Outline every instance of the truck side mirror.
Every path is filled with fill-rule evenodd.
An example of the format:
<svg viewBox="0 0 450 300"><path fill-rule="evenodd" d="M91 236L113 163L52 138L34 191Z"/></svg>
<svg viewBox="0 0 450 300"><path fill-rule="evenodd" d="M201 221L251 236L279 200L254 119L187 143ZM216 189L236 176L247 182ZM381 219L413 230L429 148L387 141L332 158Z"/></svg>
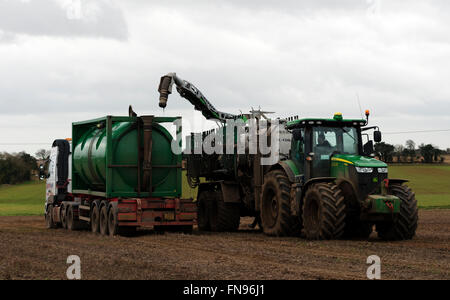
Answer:
<svg viewBox="0 0 450 300"><path fill-rule="evenodd" d="M382 136L381 132L377 130L378 131L374 131L374 141L377 143L381 142L382 138Z"/></svg>
<svg viewBox="0 0 450 300"><path fill-rule="evenodd" d="M294 129L293 132L293 139L296 141L298 141L302 140L302 133L300 129Z"/></svg>

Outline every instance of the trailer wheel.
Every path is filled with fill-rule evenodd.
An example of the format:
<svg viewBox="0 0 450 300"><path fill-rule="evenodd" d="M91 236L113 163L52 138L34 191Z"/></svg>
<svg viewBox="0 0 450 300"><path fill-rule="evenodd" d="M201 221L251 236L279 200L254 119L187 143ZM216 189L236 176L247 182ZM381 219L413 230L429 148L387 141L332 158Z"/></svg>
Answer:
<svg viewBox="0 0 450 300"><path fill-rule="evenodd" d="M106 203L104 204L102 204L100 211L100 234L103 235L108 235L108 211Z"/></svg>
<svg viewBox="0 0 450 300"><path fill-rule="evenodd" d="M47 208L45 216L46 225L47 229L52 229L56 228L56 225L53 220L53 205L48 205Z"/></svg>
<svg viewBox="0 0 450 300"><path fill-rule="evenodd" d="M210 223L209 212L211 206L211 202L213 195L213 193L209 191L201 191L198 196L197 198L198 218L198 229L201 231L210 231L211 229Z"/></svg>
<svg viewBox="0 0 450 300"><path fill-rule="evenodd" d="M66 211L66 207L63 205L62 205L60 210L60 214L61 226L62 228L67 229Z"/></svg>
<svg viewBox="0 0 450 300"><path fill-rule="evenodd" d="M270 172L265 176L263 188L261 215L262 226L265 234L272 236L288 236L299 235L301 226L299 218L291 215L291 207L290 184L288 178L284 172L279 170L275 170Z"/></svg>
<svg viewBox="0 0 450 300"><path fill-rule="evenodd" d="M99 204L96 200L92 206L92 209L90 219L91 232L95 233L99 233L100 219L100 215Z"/></svg>
<svg viewBox="0 0 450 300"><path fill-rule="evenodd" d="M118 216L118 212L117 203L114 203L110 205L108 212L108 228L109 234L110 236L121 235L131 235L136 232L136 227L128 227L130 226L123 227L119 227Z"/></svg>
<svg viewBox="0 0 450 300"><path fill-rule="evenodd" d="M66 217L67 229L73 231L77 230L80 228L80 224L79 220L75 220L74 211L73 212L73 207L72 205L68 205L67 210Z"/></svg>
<svg viewBox="0 0 450 300"><path fill-rule="evenodd" d="M384 240L408 240L414 237L418 225L418 210L414 192L407 186L403 185L391 185L389 189L389 193L401 199L400 207L400 211L396 217L390 222L377 223L376 229L380 238Z"/></svg>
<svg viewBox="0 0 450 300"><path fill-rule="evenodd" d="M311 239L329 240L330 239L338 239L342 237L344 233L345 227L346 207L344 198L340 189L333 183L315 183L307 191L305 196L303 208L303 215L304 231L306 238Z"/></svg>
<svg viewBox="0 0 450 300"><path fill-rule="evenodd" d="M220 190L213 193L213 200L211 204L210 215L209 213L210 221L211 231L216 232L230 232L237 231L239 227L240 221L240 208L238 203L228 203L224 202L223 196Z"/></svg>

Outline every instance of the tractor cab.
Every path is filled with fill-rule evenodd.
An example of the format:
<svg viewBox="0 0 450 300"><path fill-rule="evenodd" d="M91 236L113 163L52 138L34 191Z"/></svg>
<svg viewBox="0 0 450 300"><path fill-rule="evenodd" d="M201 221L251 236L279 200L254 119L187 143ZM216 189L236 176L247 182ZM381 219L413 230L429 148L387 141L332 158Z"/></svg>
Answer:
<svg viewBox="0 0 450 300"><path fill-rule="evenodd" d="M380 182L387 178L387 164L374 158L373 142L364 132L378 127L365 127L368 122L363 119L344 119L341 113L336 113L332 119L315 119L311 118L295 120L287 123L287 127L293 134L290 157L298 169L299 174L303 174L305 181L315 178L332 177L345 179L363 188L366 195L373 189L379 186ZM381 141L381 133L377 130L373 134L376 142ZM363 136L366 136L366 142L363 141Z"/></svg>

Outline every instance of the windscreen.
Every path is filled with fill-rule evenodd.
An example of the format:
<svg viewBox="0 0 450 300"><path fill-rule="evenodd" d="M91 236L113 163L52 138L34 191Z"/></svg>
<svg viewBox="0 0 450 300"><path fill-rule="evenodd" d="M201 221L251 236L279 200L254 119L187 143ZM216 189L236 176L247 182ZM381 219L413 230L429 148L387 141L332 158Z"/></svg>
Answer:
<svg viewBox="0 0 450 300"><path fill-rule="evenodd" d="M357 155L359 151L358 150L358 135L356 127L328 127L324 126L322 127L317 127L313 128L313 151L319 159L324 160L328 160L332 154L342 154Z"/></svg>

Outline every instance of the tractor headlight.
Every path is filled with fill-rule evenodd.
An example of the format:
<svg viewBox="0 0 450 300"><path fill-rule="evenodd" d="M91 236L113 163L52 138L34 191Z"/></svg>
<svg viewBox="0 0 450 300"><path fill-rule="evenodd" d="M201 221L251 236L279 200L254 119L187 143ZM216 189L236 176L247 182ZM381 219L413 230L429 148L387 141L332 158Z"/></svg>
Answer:
<svg viewBox="0 0 450 300"><path fill-rule="evenodd" d="M363 167L355 167L357 172L360 173L371 173L373 172L373 168Z"/></svg>
<svg viewBox="0 0 450 300"><path fill-rule="evenodd" d="M388 168L378 168L378 173L388 173Z"/></svg>

